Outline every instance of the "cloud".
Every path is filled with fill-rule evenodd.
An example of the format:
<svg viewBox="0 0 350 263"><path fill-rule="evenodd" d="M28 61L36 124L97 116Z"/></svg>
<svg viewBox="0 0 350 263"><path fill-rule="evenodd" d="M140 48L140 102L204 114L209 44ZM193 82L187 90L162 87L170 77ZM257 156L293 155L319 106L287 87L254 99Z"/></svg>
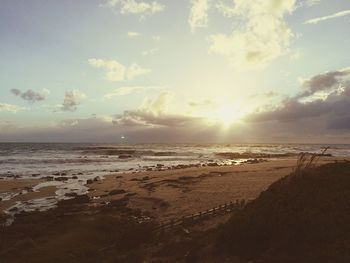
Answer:
<svg viewBox="0 0 350 263"><path fill-rule="evenodd" d="M138 76L149 74L152 71L149 69L140 67L140 66L135 63L132 64L132 65L127 68L126 73L126 78L129 80L131 80L137 77Z"/></svg>
<svg viewBox="0 0 350 263"><path fill-rule="evenodd" d="M334 14L321 17L317 17L317 18L310 19L304 22L304 24L318 24L320 22L336 18L345 16L350 15L350 10L343 10L345 11L338 12Z"/></svg>
<svg viewBox="0 0 350 263"><path fill-rule="evenodd" d="M92 58L88 60L88 63L92 66L98 68L105 68L106 70L105 78L108 80L113 81L120 81L125 79L126 71L126 67L120 63L114 60L105 60Z"/></svg>
<svg viewBox="0 0 350 263"><path fill-rule="evenodd" d="M124 111L124 113L120 115L117 115L113 121L114 125L119 126L143 126L152 127L156 126L177 127L183 127L188 126L197 125L203 120L201 118L179 114L170 113L168 110L168 106L173 99L174 94L169 91L162 91L156 98L152 99L146 99L143 104L139 109L135 110L130 110Z"/></svg>
<svg viewBox="0 0 350 263"><path fill-rule="evenodd" d="M225 16L230 18L239 19L241 26L236 28L231 34L216 34L209 37L210 44L209 52L220 54L227 56L232 65L237 69L249 69L264 66L271 61L285 53L288 49L291 40L293 36L291 29L287 26L284 19L285 15L292 13L296 6L296 0L286 0L282 1L270 0L236 0L233 6L229 6L220 1L217 5L218 10Z"/></svg>
<svg viewBox="0 0 350 263"><path fill-rule="evenodd" d="M268 98L272 98L277 97L283 95L275 91L266 91L268 92L261 93L257 93L250 96L250 98L263 97Z"/></svg>
<svg viewBox="0 0 350 263"><path fill-rule="evenodd" d="M100 59L92 58L88 60L88 62L91 66L98 68L103 68L106 70L105 77L107 80L112 81L116 81L131 80L138 76L147 74L151 72L151 70L146 68L141 67L135 63L128 67L122 64L115 60L106 60Z"/></svg>
<svg viewBox="0 0 350 263"><path fill-rule="evenodd" d="M152 49L146 50L142 52L142 55L145 56L154 55L158 50L158 48L154 48Z"/></svg>
<svg viewBox="0 0 350 263"><path fill-rule="evenodd" d="M104 95L104 98L110 99L114 97L118 97L127 95L132 93L136 91L138 91L144 89L144 87L138 86L132 86L130 87L121 87L112 91L113 92L108 93Z"/></svg>
<svg viewBox="0 0 350 263"><path fill-rule="evenodd" d="M313 6L319 3L321 0L306 0L305 2L304 0L304 5L309 6L307 7Z"/></svg>
<svg viewBox="0 0 350 263"><path fill-rule="evenodd" d="M140 33L136 32L128 31L130 32L127 32L128 37L131 38L135 38L140 36Z"/></svg>
<svg viewBox="0 0 350 263"><path fill-rule="evenodd" d="M160 41L161 37L157 35L153 35L155 36L152 36L152 40L156 41Z"/></svg>
<svg viewBox="0 0 350 263"><path fill-rule="evenodd" d="M252 113L246 117L246 121L257 122L265 122L269 121L298 123L302 120L308 120L311 125L319 126L320 123L325 125L325 130L336 129L344 129L350 126L346 124L350 117L350 69L346 68L339 70L316 75L309 79L302 82L302 89L304 90L295 96L284 99L280 105L276 107L264 107ZM325 92L323 96L318 96L318 92Z"/></svg>
<svg viewBox="0 0 350 263"><path fill-rule="evenodd" d="M141 126L146 127L144 126L150 127L159 126L176 128L181 127L195 126L199 124L202 120L201 118L195 117L176 114L166 114L162 113L158 114L154 112L150 111L136 110L130 110L125 112L121 115L116 116L116 119L112 122L117 126Z"/></svg>
<svg viewBox="0 0 350 263"><path fill-rule="evenodd" d="M146 118L148 123L159 123L152 125L132 125L120 124L113 122L112 118L108 117L95 116L97 117L70 119L64 120L50 127L43 128L33 127L9 128L6 130L1 130L0 137L0 141L13 141L52 142L109 142L116 143L120 142L121 136L125 137L124 141L132 143L159 142L163 143L176 142L201 142L205 137L206 141L211 138L216 129L198 129L197 123L189 119L186 122L180 115L178 118L174 117L159 116L154 120Z"/></svg>
<svg viewBox="0 0 350 263"><path fill-rule="evenodd" d="M241 143L246 142L313 142L317 143L324 142L340 143L350 142L350 68L344 68L314 75L300 82L301 89L297 95L291 97L279 96L275 92L260 93L256 96L265 96L271 99L283 99L268 105L264 105L252 112L240 121L224 128L222 123L210 120L214 111L223 104L207 99L176 104L175 96L170 90L161 90L153 97L145 99L140 107L127 110L111 116L95 116L84 119L68 119L52 126L38 127L37 123L33 123L31 127L23 127L22 123L14 123L10 124L0 121L0 141L64 141L117 142L121 135L125 136L127 141L131 143L144 142L233 142ZM77 92L67 91L62 107L69 111L75 110L84 96ZM126 87L112 91L110 96L121 96L142 91L146 87L136 86ZM0 103L0 111L11 109L14 113L13 108ZM317 96L320 92L325 93L323 97Z"/></svg>
<svg viewBox="0 0 350 263"><path fill-rule="evenodd" d="M210 107L216 104L212 101L207 99L206 100L198 101L192 101L188 102L188 105L191 107L208 107L208 106Z"/></svg>
<svg viewBox="0 0 350 263"><path fill-rule="evenodd" d="M10 121L4 121L0 120L0 131L5 132L10 132L10 133L17 129L17 126Z"/></svg>
<svg viewBox="0 0 350 263"><path fill-rule="evenodd" d="M168 109L168 107L173 99L174 95L172 92L168 91L163 91L154 99L145 99L141 108L144 111L152 112L156 114L160 114L166 112Z"/></svg>
<svg viewBox="0 0 350 263"><path fill-rule="evenodd" d="M313 101L308 103L302 103L297 100L293 98L288 98L282 102L282 105L275 109L259 112L251 115L246 118L250 121L257 121L259 122L275 120L284 122L287 121L292 121L299 120L303 118L316 117L328 112L330 108L329 109L329 105L325 104L322 100Z"/></svg>
<svg viewBox="0 0 350 263"><path fill-rule="evenodd" d="M121 87L116 89L111 92L104 95L104 98L109 99L116 97L118 97L128 95L135 92L147 90L151 90L162 89L162 87L152 86L128 86L124 87Z"/></svg>
<svg viewBox="0 0 350 263"><path fill-rule="evenodd" d="M338 130L350 130L350 117L348 116L341 118L337 118L330 121L329 126L331 129Z"/></svg>
<svg viewBox="0 0 350 263"><path fill-rule="evenodd" d="M289 56L292 60L296 60L300 59L303 55L303 52L300 50L294 50L290 52L290 56Z"/></svg>
<svg viewBox="0 0 350 263"><path fill-rule="evenodd" d="M39 142L104 142L108 141L115 142L117 137L118 132L112 123L112 119L107 117L91 117L89 118L85 118L69 119L63 120L46 127L39 127L34 125L30 127L21 126L19 127L15 124L0 133L0 141L21 141L28 142L26 141ZM1 121L0 123L0 130L1 128Z"/></svg>
<svg viewBox="0 0 350 263"><path fill-rule="evenodd" d="M210 5L210 0L191 0L191 6L189 18L188 22L190 26L192 32L195 32L197 28L203 27L207 27L208 21L208 13Z"/></svg>
<svg viewBox="0 0 350 263"><path fill-rule="evenodd" d="M27 110L27 108L18 106L16 105L4 103L0 103L0 112L9 112L16 113L22 111Z"/></svg>
<svg viewBox="0 0 350 263"><path fill-rule="evenodd" d="M297 95L298 98L305 97L316 93L320 91L325 91L334 89L339 87L339 85L344 85L344 82L348 81L347 80L347 76L350 76L350 67L348 68L341 69L337 71L326 72L326 73L316 75L309 79L305 80L301 79L300 81L303 89L305 91L300 94Z"/></svg>
<svg viewBox="0 0 350 263"><path fill-rule="evenodd" d="M156 13L162 12L165 8L165 6L156 1L151 1L153 2L147 1L125 0L107 0L105 4L105 6L109 7L115 10L117 8L118 8L121 14L128 14L143 15L141 16L148 15L152 15Z"/></svg>
<svg viewBox="0 0 350 263"><path fill-rule="evenodd" d="M81 118L69 119L63 120L57 123L56 128L65 128L71 130L82 130L92 128L90 129L95 129L100 125L103 127L109 126L112 127L112 118L104 116L96 116L96 115L89 118Z"/></svg>
<svg viewBox="0 0 350 263"><path fill-rule="evenodd" d="M15 96L19 96L21 93L22 92L18 89L11 89L11 91L10 89L11 93L15 95Z"/></svg>
<svg viewBox="0 0 350 263"><path fill-rule="evenodd" d="M302 1L298 1L297 4L297 8L310 7L312 7L320 3L322 1L320 0L300 0Z"/></svg>
<svg viewBox="0 0 350 263"><path fill-rule="evenodd" d="M208 122L207 115L202 117L170 110L174 94L168 91L162 91L154 99L147 99L139 108L128 110L114 116L100 116L94 115L89 118L67 119L49 127L36 127L34 123L32 127L11 127L5 123L1 125L9 127L0 133L0 141L51 141L82 142L118 142L123 135L128 143L163 142L161 143L182 142L202 143L221 142L239 143L250 142L264 142L268 143L275 142L341 143L350 142L349 126L350 114L348 110L350 106L350 82L345 81L347 75L340 79L344 84L341 90L336 91L323 100L317 100L302 102L297 97L290 97L284 100L277 106L266 106L247 116L243 123L237 123L225 128L218 122ZM212 107L213 102L208 100L189 103L190 108Z"/></svg>
<svg viewBox="0 0 350 263"><path fill-rule="evenodd" d="M82 99L86 98L86 95L80 91L78 90L74 90L70 91L66 91L65 94L64 100L60 109L63 111L68 112L72 112L76 111L77 107L80 103Z"/></svg>
<svg viewBox="0 0 350 263"><path fill-rule="evenodd" d="M41 92L37 92L30 90L30 89L24 92L23 92L18 89L11 89L11 93L15 95L16 96L18 96L24 100L28 101L32 103L45 100L49 92L47 89L43 89Z"/></svg>

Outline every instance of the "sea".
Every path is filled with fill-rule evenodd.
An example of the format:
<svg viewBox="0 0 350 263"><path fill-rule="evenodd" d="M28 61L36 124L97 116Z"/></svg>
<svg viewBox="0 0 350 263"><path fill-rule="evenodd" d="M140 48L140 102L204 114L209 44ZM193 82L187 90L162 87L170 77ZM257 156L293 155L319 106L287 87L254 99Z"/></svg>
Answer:
<svg viewBox="0 0 350 263"><path fill-rule="evenodd" d="M269 154L276 157L281 156L295 155L302 152L321 153L324 148L329 147L326 153L336 156L350 157L350 145L296 144L137 144L133 145L117 144L71 143L0 143L0 181L23 179L35 180L40 179L34 187L17 192L2 192L0 187L0 202L9 201L19 195L23 195L29 192L38 191L44 187L53 186L57 189L54 196L24 201L17 201L15 205L4 211L13 216L17 213L24 211L44 211L56 206L59 200L71 198L75 195L85 194L88 190L87 182L96 178L103 179L107 174L128 172L133 173L146 170L151 170L162 167L165 169L182 165L204 165L209 163L226 164L239 164L244 161L250 156L263 156Z"/></svg>

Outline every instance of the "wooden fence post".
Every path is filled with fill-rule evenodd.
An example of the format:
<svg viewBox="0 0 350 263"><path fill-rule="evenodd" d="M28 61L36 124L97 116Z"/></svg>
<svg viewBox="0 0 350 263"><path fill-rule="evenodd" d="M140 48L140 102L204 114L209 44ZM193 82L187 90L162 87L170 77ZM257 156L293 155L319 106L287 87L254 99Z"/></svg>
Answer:
<svg viewBox="0 0 350 263"><path fill-rule="evenodd" d="M171 229L175 228L175 224L178 225L182 225L187 223L192 222L192 223L196 221L196 219L201 220L199 219L205 218L211 215L214 217L219 215L223 215L232 212L242 209L243 209L250 200L241 199L237 199L235 200L218 206L211 209L207 209L207 210L192 214L189 216L182 216L181 219L176 219L178 220L171 219L170 222L160 222L158 228L157 226L154 230L161 233L164 233L168 228Z"/></svg>

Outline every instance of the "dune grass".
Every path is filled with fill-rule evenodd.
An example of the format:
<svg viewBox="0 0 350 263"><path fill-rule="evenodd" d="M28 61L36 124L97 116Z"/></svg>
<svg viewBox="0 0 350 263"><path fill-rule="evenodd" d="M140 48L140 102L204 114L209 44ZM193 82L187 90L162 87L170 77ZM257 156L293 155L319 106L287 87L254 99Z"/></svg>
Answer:
<svg viewBox="0 0 350 263"><path fill-rule="evenodd" d="M305 164L304 169L298 168L295 173L274 183L254 201L243 210L235 215L228 223L221 227L219 236L215 244L219 252L237 256L245 260L257 260L261 262L350 262L350 208L349 204L350 196L350 162L334 163L311 169L312 162L300 158L298 165Z"/></svg>

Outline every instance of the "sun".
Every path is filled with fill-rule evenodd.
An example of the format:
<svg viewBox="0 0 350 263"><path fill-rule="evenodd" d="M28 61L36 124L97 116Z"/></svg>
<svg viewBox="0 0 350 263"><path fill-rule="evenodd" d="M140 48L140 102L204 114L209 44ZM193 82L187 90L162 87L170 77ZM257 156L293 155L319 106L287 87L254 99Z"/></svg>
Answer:
<svg viewBox="0 0 350 263"><path fill-rule="evenodd" d="M239 120L243 116L242 112L238 110L234 107L229 105L225 105L221 107L220 107L217 112L217 119L225 125L229 125Z"/></svg>

